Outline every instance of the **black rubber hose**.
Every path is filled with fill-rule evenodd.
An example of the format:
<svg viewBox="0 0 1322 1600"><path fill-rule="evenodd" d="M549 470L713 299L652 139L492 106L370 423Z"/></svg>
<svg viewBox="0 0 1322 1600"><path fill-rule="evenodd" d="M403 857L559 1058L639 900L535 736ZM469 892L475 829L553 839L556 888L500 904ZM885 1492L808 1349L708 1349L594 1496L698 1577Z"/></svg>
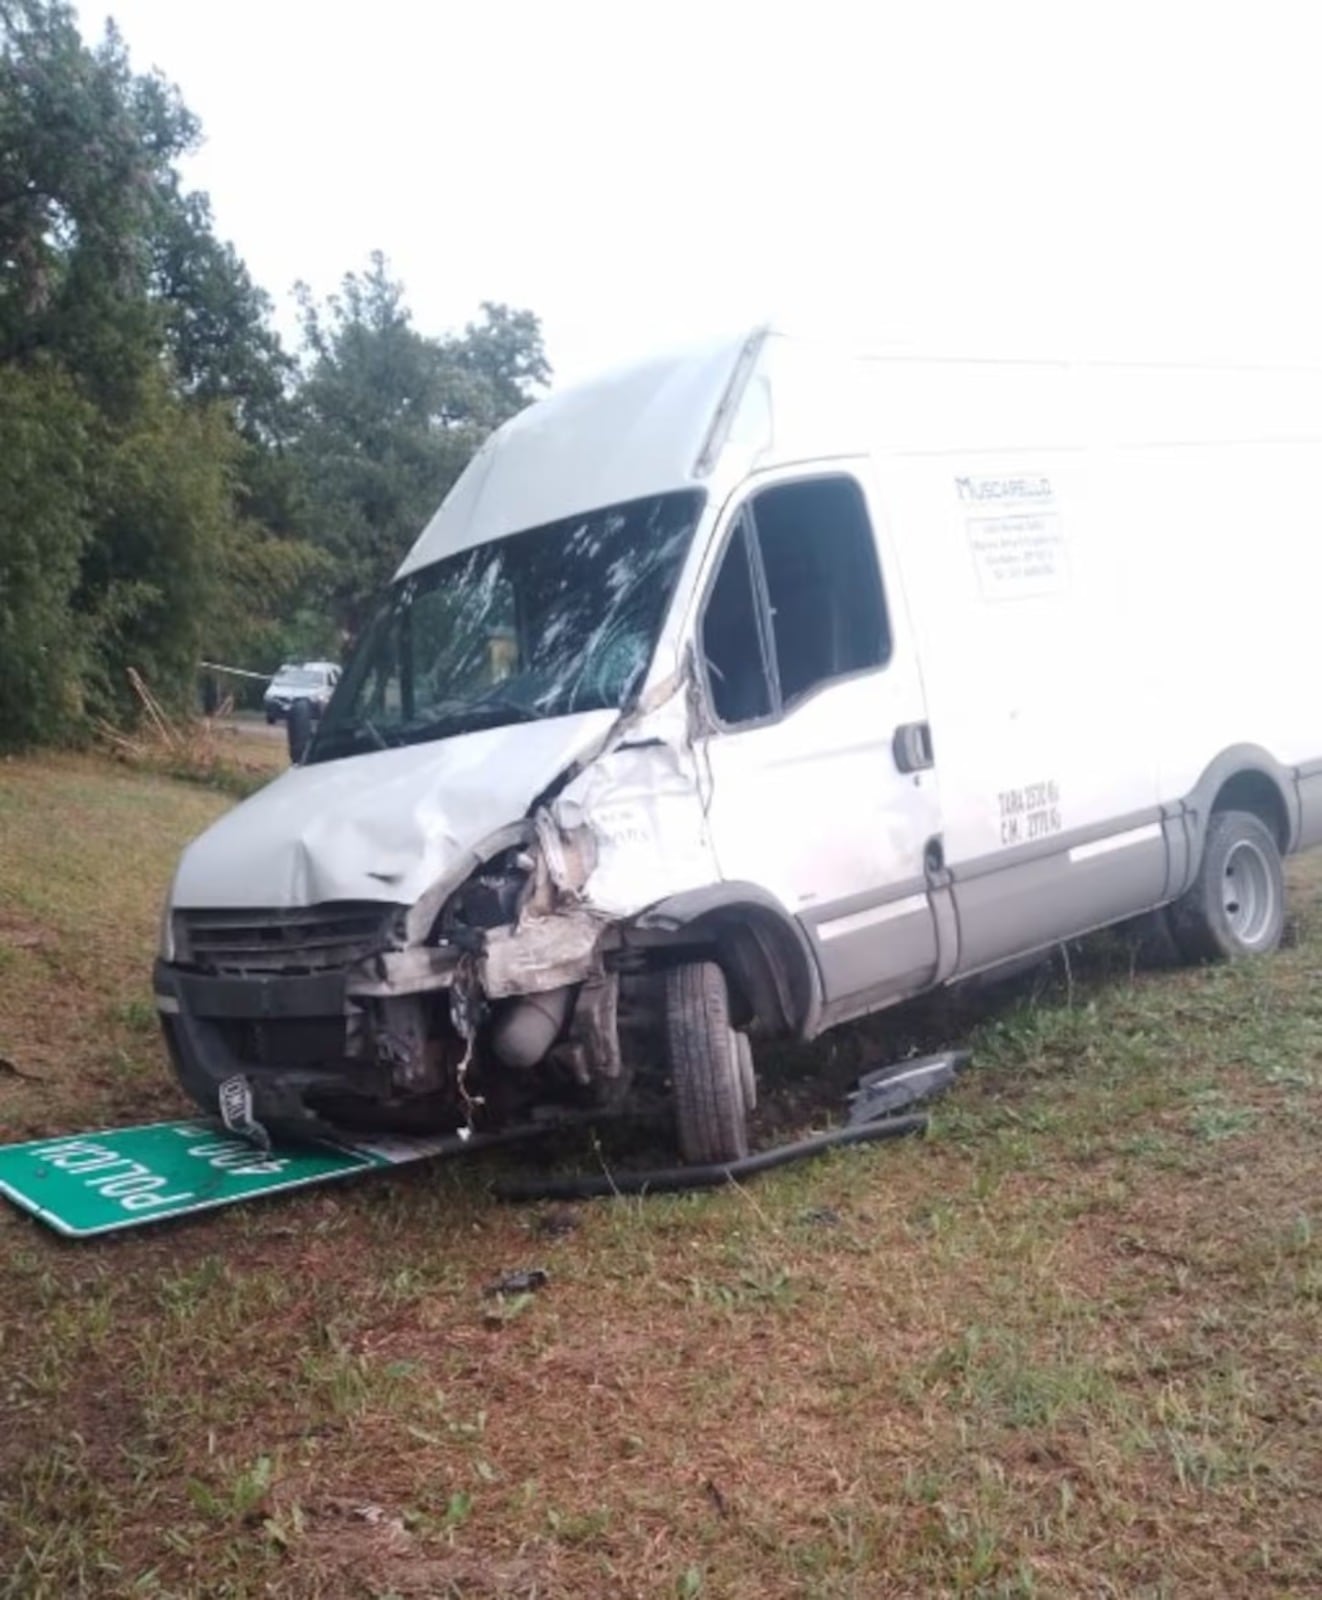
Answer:
<svg viewBox="0 0 1322 1600"><path fill-rule="evenodd" d="M680 1192L712 1188L819 1154L835 1147L909 1135L926 1131L929 1120L923 1113L881 1119L857 1126L840 1128L786 1145L759 1152L732 1163L656 1169L650 1171L584 1175L544 1180L513 1180L493 1185L495 1198L509 1202L583 1199L621 1195Z"/></svg>

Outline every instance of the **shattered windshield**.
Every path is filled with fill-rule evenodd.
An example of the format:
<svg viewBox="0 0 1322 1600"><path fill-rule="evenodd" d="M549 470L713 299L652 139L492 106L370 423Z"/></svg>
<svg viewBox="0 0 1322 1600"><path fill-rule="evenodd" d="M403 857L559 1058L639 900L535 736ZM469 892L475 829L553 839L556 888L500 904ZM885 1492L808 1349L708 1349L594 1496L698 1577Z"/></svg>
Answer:
<svg viewBox="0 0 1322 1600"><path fill-rule="evenodd" d="M627 706L644 680L676 579L701 511L703 494L689 490L638 500L552 523L460 552L398 581L360 642L314 738L309 762L456 735L486 727Z"/></svg>

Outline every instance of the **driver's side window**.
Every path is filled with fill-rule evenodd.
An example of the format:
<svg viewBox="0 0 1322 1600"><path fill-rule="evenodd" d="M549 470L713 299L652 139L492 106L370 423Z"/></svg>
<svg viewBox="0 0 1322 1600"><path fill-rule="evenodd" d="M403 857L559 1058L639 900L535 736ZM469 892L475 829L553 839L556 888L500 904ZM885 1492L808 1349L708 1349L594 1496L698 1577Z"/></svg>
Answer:
<svg viewBox="0 0 1322 1600"><path fill-rule="evenodd" d="M756 494L739 513L703 611L701 635L713 708L722 723L739 726L786 710L826 682L884 665L891 653L891 640L873 534L861 490L851 477L833 476L778 484Z"/></svg>

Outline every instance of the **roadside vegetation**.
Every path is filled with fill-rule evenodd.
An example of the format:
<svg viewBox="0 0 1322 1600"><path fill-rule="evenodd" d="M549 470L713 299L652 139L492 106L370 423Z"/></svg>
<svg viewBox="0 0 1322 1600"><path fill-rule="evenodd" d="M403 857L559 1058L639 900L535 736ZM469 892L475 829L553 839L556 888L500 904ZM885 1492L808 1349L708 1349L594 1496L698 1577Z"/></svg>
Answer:
<svg viewBox="0 0 1322 1600"><path fill-rule="evenodd" d="M425 1167L76 1245L5 1206L0 1217L0 1595L722 1597L1315 1595L1322 1591L1322 1207L1318 1177L1322 1135L1322 871L1308 859L1291 867L1296 921L1290 948L1266 963L1193 971L1149 970L1113 936L1013 989L926 1002L773 1059L762 1131L822 1125L858 1065L902 1049L970 1042L975 1062L921 1141L854 1150L720 1194L554 1208L501 1208L486 1187L514 1158ZM184 1114L158 1042L148 980L160 904L179 847L230 803L215 792L82 756L0 761L0 1122L12 1140ZM561 1152L562 1164L597 1167L655 1156L648 1130L615 1129ZM506 1269L547 1269L540 1294L492 1299L482 1289Z"/></svg>
<svg viewBox="0 0 1322 1600"><path fill-rule="evenodd" d="M207 195L187 188L182 168L204 131L165 76L134 72L127 43L112 24L90 44L67 0L0 0L0 749L84 742L102 722L134 728L143 718L133 672L176 714L196 701L202 661L271 674L285 658L340 657L379 590L485 435L522 407L551 374L533 313L489 302L462 331L433 337L414 327L403 288L379 253L323 300L301 287L298 349L286 349L274 328L272 300L216 229ZM225 675L220 687L239 691L254 680Z"/></svg>

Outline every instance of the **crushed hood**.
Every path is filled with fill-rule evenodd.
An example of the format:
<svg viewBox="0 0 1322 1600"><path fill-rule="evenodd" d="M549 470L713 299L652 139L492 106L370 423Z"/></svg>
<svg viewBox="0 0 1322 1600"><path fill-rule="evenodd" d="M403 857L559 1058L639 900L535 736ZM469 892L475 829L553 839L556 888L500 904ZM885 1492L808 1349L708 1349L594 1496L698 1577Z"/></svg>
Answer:
<svg viewBox="0 0 1322 1600"><path fill-rule="evenodd" d="M479 731L443 740L292 769L221 819L186 850L176 876L170 903L178 909L295 908L339 901L413 902L487 837L525 815L533 800L570 764L595 752L618 717L608 710Z"/></svg>

